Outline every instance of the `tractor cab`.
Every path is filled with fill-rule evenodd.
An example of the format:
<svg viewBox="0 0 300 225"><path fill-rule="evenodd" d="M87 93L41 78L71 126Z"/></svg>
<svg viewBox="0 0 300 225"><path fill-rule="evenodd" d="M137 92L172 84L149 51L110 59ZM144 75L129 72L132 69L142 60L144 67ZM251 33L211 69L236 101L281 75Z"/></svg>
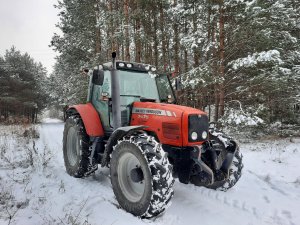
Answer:
<svg viewBox="0 0 300 225"><path fill-rule="evenodd" d="M110 134L113 130L113 119L114 119L112 106L116 99L113 98L113 92L117 90L112 90L112 76L117 77L119 87L113 89L119 89L119 103L121 115L121 126L128 126L130 122L130 113L134 102L145 102L168 103L175 103L176 99L169 79L167 75L158 75L156 72L156 68L152 66L139 63L132 63L120 61L116 61L116 68L115 73L112 73L113 67L112 63L106 63L95 68L91 77L90 80L88 100L95 108L99 114L101 119L104 132Z"/></svg>

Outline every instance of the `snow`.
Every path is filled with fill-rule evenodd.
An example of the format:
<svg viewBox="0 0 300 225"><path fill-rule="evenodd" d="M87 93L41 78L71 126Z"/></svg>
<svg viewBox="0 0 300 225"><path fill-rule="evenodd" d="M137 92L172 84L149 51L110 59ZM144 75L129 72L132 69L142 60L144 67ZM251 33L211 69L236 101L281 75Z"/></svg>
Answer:
<svg viewBox="0 0 300 225"><path fill-rule="evenodd" d="M300 216L299 212L300 204L300 138L278 139L274 137L261 140L242 140L240 144L244 165L243 174L236 186L226 192L222 192L180 183L176 180L174 187L175 194L172 200L172 204L162 216L149 220L142 220L120 209L112 190L109 177L109 169L99 169L93 176L83 179L77 179L69 176L65 170L62 152L62 136L64 124L56 120L45 119L43 123L32 127L39 131L40 137L36 139L23 137L24 129L29 129L29 126L0 126L0 224L20 224L24 225L47 224L132 224L175 225L198 224L228 224L232 225L249 224L300 224ZM30 148L36 151L31 151L33 160L30 166Z"/></svg>
<svg viewBox="0 0 300 225"><path fill-rule="evenodd" d="M62 121L63 120L52 118L44 118L43 120L42 118L42 123L61 123Z"/></svg>
<svg viewBox="0 0 300 225"><path fill-rule="evenodd" d="M258 126L256 125L262 124L265 122L260 118L254 115L252 115L249 113L245 113L242 109L238 110L233 109L229 109L226 111L226 115L222 118L222 122L226 124L235 125Z"/></svg>
<svg viewBox="0 0 300 225"><path fill-rule="evenodd" d="M280 52L277 50L271 50L267 51L263 51L258 53L255 53L244 58L240 58L229 63L235 71L241 67L251 67L255 66L259 63L271 62L279 64L282 64L282 61L280 57Z"/></svg>

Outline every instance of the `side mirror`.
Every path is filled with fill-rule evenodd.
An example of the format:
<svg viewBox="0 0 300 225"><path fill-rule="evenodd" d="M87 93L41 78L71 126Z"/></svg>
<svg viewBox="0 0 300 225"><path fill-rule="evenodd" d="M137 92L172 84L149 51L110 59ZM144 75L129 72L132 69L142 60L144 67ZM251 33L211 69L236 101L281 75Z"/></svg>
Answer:
<svg viewBox="0 0 300 225"><path fill-rule="evenodd" d="M103 84L104 76L104 72L103 70L95 69L93 71L92 79L92 83L96 85L101 85Z"/></svg>

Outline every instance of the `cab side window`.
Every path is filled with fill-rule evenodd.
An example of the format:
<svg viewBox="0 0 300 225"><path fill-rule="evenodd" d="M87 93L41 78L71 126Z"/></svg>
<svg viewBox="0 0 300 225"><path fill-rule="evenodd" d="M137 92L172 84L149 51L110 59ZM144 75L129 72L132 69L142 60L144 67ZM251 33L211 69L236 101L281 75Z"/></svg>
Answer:
<svg viewBox="0 0 300 225"><path fill-rule="evenodd" d="M105 73L104 78L103 84L102 86L102 90L101 95L103 91L103 93L108 93L109 96L111 96L111 78L109 74L107 73Z"/></svg>
<svg viewBox="0 0 300 225"><path fill-rule="evenodd" d="M92 103L98 112L100 116L101 120L104 130L110 129L109 121L108 116L109 116L109 112L108 101L103 101L102 98L102 93L107 93L109 97L110 95L111 97L111 91L110 89L111 85L110 76L109 72L107 72L105 71L103 84L102 86L98 85L95 85L93 86Z"/></svg>

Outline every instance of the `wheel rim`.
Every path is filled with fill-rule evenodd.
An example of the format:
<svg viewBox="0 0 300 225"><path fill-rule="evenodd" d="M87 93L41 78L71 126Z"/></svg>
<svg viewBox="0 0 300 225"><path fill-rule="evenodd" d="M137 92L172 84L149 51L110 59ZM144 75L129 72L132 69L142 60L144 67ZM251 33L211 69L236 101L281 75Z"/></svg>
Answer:
<svg viewBox="0 0 300 225"><path fill-rule="evenodd" d="M68 160L70 165L73 166L77 163L77 158L79 154L79 147L78 136L76 131L74 127L70 127L68 132L67 139L67 154Z"/></svg>
<svg viewBox="0 0 300 225"><path fill-rule="evenodd" d="M130 174L133 169L141 167L140 163L136 156L131 153L125 153L120 157L118 165L118 181L123 194L129 201L134 202L138 202L142 197L144 193L145 189L145 179L140 182L134 182L131 178ZM144 175L144 171L142 170L142 171Z"/></svg>

